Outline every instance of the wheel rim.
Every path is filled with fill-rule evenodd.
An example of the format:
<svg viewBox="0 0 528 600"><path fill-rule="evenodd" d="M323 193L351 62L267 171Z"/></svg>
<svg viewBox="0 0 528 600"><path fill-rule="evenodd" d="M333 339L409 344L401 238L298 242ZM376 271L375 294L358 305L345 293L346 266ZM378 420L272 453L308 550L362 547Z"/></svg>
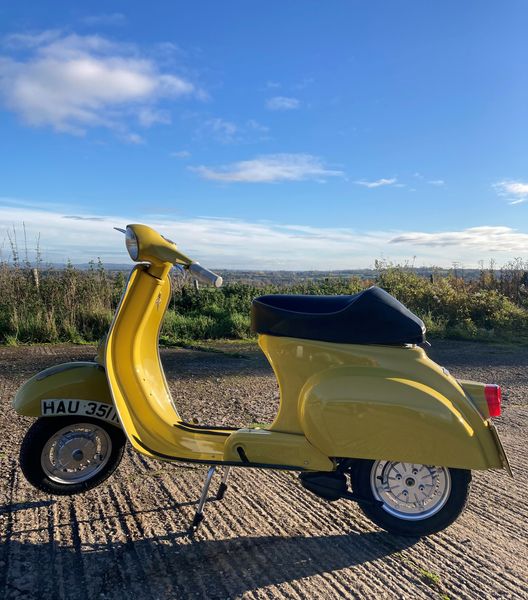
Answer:
<svg viewBox="0 0 528 600"><path fill-rule="evenodd" d="M372 465L371 476L371 487L375 498L383 503L382 508L388 513L398 518L412 521L426 519L440 511L445 504L450 494L451 488L451 478L448 468L409 463L382 461L377 461Z"/></svg>
<svg viewBox="0 0 528 600"><path fill-rule="evenodd" d="M79 423L59 429L46 443L41 453L41 465L44 472L51 480L63 484L76 484L92 478L104 468L110 457L112 446L110 437L104 428L92 423Z"/></svg>

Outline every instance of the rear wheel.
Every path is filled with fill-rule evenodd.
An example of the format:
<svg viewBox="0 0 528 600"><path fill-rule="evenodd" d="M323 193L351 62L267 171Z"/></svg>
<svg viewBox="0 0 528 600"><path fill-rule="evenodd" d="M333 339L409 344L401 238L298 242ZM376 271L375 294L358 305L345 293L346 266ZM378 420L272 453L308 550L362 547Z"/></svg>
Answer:
<svg viewBox="0 0 528 600"><path fill-rule="evenodd" d="M467 502L472 473L467 470L398 462L362 460L356 462L351 469L351 481L354 492L365 499L379 502L370 504L360 503L363 512L380 527L394 534L418 537L428 535L442 530L452 524L463 511Z"/></svg>
<svg viewBox="0 0 528 600"><path fill-rule="evenodd" d="M29 429L22 443L20 453L20 466L26 478L32 485L45 492L61 495L70 495L84 492L98 485L110 476L120 463L123 454L126 438L120 429L101 420L84 417L80 420L76 417L45 417L37 420Z"/></svg>

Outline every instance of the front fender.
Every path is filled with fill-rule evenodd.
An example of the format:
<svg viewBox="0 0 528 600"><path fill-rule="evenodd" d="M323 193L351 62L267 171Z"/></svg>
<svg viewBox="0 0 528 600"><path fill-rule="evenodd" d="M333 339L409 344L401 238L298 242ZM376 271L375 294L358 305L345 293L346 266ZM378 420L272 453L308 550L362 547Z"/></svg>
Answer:
<svg viewBox="0 0 528 600"><path fill-rule="evenodd" d="M23 384L17 392L13 401L13 406L16 412L21 415L37 417L42 415L41 408L41 401L48 399L64 399L87 400L95 401L107 404L113 404L104 367L96 362L73 362L53 366L37 374Z"/></svg>
<svg viewBox="0 0 528 600"><path fill-rule="evenodd" d="M346 368L319 374L306 384L301 395L300 418L308 441L328 456L388 460L470 469L502 468L503 463L488 422L483 418L465 395L454 386L448 398L424 384L404 378L357 375Z"/></svg>

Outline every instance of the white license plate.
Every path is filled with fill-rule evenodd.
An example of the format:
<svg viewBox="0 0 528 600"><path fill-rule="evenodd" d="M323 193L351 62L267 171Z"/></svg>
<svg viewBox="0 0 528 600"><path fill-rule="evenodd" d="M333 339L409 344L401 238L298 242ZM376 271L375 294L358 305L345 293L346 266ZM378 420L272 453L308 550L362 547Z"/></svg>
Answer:
<svg viewBox="0 0 528 600"><path fill-rule="evenodd" d="M47 399L41 401L41 412L42 416L64 416L68 415L87 416L101 419L116 424L120 424L114 406L100 402L83 400L58 399L52 400Z"/></svg>

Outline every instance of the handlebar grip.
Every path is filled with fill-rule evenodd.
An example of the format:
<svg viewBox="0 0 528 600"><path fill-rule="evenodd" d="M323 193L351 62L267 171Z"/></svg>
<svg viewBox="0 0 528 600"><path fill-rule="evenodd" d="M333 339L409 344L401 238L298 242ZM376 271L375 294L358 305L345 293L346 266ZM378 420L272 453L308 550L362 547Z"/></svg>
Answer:
<svg viewBox="0 0 528 600"><path fill-rule="evenodd" d="M190 273L197 279L205 283L211 284L218 288L222 285L223 281L222 277L203 267L199 263L195 262L190 264L188 268Z"/></svg>

